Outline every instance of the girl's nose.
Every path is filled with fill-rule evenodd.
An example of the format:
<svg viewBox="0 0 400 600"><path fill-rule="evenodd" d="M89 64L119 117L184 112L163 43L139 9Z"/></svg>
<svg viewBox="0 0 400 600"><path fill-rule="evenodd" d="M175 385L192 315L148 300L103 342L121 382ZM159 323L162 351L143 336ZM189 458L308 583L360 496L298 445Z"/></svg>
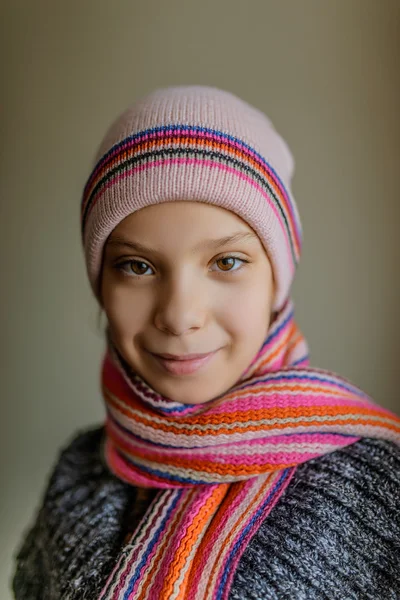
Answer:
<svg viewBox="0 0 400 600"><path fill-rule="evenodd" d="M183 279L182 280L168 282L161 291L156 306L154 320L155 326L162 331L167 331L172 334L177 336L181 336L193 329L199 329L203 327L205 322L207 312L204 297L193 283Z"/></svg>

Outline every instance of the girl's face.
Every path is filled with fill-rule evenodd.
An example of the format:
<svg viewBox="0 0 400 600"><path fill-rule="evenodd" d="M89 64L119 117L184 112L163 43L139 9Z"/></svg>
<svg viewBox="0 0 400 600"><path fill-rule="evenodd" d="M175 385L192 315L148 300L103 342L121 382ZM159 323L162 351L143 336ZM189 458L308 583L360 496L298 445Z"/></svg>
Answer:
<svg viewBox="0 0 400 600"><path fill-rule="evenodd" d="M273 297L273 274L267 255L257 235L241 218L226 209L198 202L175 201L147 207L128 216L113 230L106 244L102 268L101 299L108 321L112 339L124 359L155 391L174 401L190 404L204 403L222 394L235 384L254 358L266 337L270 322ZM201 361L164 361L155 355L168 353L180 357L190 354L215 353Z"/></svg>

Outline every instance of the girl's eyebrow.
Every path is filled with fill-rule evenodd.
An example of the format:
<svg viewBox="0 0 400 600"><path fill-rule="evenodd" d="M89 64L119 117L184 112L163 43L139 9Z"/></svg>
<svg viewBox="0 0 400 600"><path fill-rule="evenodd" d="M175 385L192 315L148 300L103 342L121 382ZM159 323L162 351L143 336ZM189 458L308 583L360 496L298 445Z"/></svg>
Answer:
<svg viewBox="0 0 400 600"><path fill-rule="evenodd" d="M253 241L259 239L256 233L252 232L237 232L222 238L211 240L206 240L197 245L192 249L192 253L195 253L203 249L212 249L216 250L230 243L236 243L246 241ZM155 255L161 255L162 252L152 249L138 242L132 241L120 236L114 236L108 241L108 245L115 247L121 246L128 247L136 252L151 253Z"/></svg>

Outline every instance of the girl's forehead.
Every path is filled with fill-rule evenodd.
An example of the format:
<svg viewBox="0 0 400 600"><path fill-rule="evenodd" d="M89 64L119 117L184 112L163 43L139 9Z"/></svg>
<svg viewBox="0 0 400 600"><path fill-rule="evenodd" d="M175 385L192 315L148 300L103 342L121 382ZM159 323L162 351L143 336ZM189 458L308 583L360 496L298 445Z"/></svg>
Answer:
<svg viewBox="0 0 400 600"><path fill-rule="evenodd" d="M168 234L175 235L179 233L180 237L185 237L189 234L193 237L210 234L219 235L228 235L235 232L253 232L252 228L240 217L231 211L221 207L197 201L170 201L149 206L132 213L123 219L113 231L110 237L123 233L135 235L152 234L163 237Z"/></svg>
<svg viewBox="0 0 400 600"><path fill-rule="evenodd" d="M192 255L205 251L220 251L229 244L238 244L254 249L263 250L262 242L256 232L242 219L233 212L219 207L198 202L175 201L147 207L131 214L122 221L110 234L107 245L109 248L127 245L138 252L150 251L155 254L162 254L166 252L179 253L185 252Z"/></svg>

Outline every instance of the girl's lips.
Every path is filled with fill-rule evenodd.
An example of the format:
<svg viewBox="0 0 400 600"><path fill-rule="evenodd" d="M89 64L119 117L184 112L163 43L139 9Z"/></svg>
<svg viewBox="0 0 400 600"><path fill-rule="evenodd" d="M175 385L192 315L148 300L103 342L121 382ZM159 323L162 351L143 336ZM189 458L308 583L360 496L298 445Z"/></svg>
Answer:
<svg viewBox="0 0 400 600"><path fill-rule="evenodd" d="M186 360L180 360L166 359L154 354L152 355L163 368L169 373L175 375L188 375L197 371L212 359L212 357L219 351L216 351L198 358Z"/></svg>

